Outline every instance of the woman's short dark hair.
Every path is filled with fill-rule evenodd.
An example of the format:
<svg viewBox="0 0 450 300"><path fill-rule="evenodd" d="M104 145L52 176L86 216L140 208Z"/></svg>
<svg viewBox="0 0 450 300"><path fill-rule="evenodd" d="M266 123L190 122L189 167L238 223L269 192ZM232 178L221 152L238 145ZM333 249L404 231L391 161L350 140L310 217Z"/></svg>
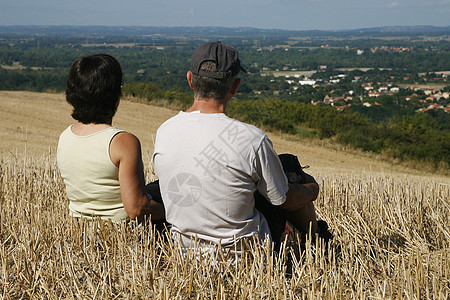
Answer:
<svg viewBox="0 0 450 300"><path fill-rule="evenodd" d="M76 120L85 124L92 123L110 123L117 110L117 104L121 97L122 71L119 62L112 56L105 54L98 54L79 58L72 64L67 81L66 94L66 99L73 107L72 117Z"/></svg>
<svg viewBox="0 0 450 300"><path fill-rule="evenodd" d="M194 88L194 98L212 98L221 101L225 99L228 93L231 89L236 77L218 79L200 76L198 75L192 74L192 84ZM201 70L209 72L215 72L217 69L216 63L213 61L206 61L201 64L200 69Z"/></svg>

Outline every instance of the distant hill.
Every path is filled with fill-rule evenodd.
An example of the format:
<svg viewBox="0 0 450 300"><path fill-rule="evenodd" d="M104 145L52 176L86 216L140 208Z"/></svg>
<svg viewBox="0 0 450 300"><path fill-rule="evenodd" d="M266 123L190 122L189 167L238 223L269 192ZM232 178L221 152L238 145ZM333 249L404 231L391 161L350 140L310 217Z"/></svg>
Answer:
<svg viewBox="0 0 450 300"><path fill-rule="evenodd" d="M450 26L443 27L433 26L385 26L383 27L365 28L350 30L352 31L356 31L369 33L374 32L387 33L385 32L392 33L442 33L446 32L449 33L450 31Z"/></svg>
<svg viewBox="0 0 450 300"><path fill-rule="evenodd" d="M0 35L30 35L53 36L133 36L137 37L148 36L157 36L195 38L254 38L268 40L279 40L298 36L310 37L314 36L321 37L332 36L336 37L363 36L388 36L397 35L408 36L429 35L433 36L440 35L450 35L450 26L443 27L431 26L392 26L369 28L342 30L292 30L270 29L262 29L247 27L225 28L227 27L175 27L141 26L32 26L34 25L24 26L15 25L13 26L0 26Z"/></svg>

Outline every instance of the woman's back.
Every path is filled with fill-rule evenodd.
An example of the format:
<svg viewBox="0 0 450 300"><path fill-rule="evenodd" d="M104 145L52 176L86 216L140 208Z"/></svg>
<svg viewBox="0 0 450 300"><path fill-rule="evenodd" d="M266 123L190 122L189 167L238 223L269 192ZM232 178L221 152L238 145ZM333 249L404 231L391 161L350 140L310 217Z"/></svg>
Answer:
<svg viewBox="0 0 450 300"><path fill-rule="evenodd" d="M59 141L57 155L57 163L65 183L68 197L70 201L70 214L74 217L89 217L93 216L116 221L120 221L128 218L122 201L119 181L118 176L118 167L111 161L110 154L110 145L111 141L115 135L123 131L114 127L110 127L88 135L77 135L72 130L72 126L69 126L61 135Z"/></svg>

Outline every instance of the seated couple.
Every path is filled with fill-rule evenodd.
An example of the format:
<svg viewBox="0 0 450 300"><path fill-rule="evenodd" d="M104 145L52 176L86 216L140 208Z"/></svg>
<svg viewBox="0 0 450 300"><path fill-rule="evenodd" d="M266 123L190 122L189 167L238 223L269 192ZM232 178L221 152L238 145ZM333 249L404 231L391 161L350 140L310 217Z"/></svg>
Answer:
<svg viewBox="0 0 450 300"><path fill-rule="evenodd" d="M148 215L153 221L166 219L170 225L173 239L183 247L190 247L192 237L205 244L220 245L225 248L234 247L235 241L256 236L262 241L279 243L287 220L302 233L313 232L325 237L329 232L321 230L316 219L313 202L318 197L319 187L313 177L303 172L296 157L292 155L277 155L268 137L260 129L225 116L226 106L239 87L241 80L238 75L242 69L237 50L219 42L202 44L195 50L187 76L188 83L194 91L194 100L191 107L166 121L157 131L153 161L160 182L145 186L139 140L133 135L112 126L112 119L118 106L121 93L122 74L119 63L111 56L102 54L80 58L72 65L67 82L66 99L74 108L72 115L78 122L68 127L61 135L58 146L57 163L65 183L70 205L70 214L75 217L111 219L116 222L129 219L142 219Z"/></svg>

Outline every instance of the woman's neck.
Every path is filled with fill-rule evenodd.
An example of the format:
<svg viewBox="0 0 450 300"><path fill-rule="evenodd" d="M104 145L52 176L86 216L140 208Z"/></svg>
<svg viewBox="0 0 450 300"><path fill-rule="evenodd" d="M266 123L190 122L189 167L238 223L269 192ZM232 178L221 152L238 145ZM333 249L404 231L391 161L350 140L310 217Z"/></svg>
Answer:
<svg viewBox="0 0 450 300"><path fill-rule="evenodd" d="M85 135L89 135L103 130L113 126L111 124L103 123L99 124L93 123L84 124L86 123L76 122L78 123L73 124L71 129L74 134L83 136Z"/></svg>

